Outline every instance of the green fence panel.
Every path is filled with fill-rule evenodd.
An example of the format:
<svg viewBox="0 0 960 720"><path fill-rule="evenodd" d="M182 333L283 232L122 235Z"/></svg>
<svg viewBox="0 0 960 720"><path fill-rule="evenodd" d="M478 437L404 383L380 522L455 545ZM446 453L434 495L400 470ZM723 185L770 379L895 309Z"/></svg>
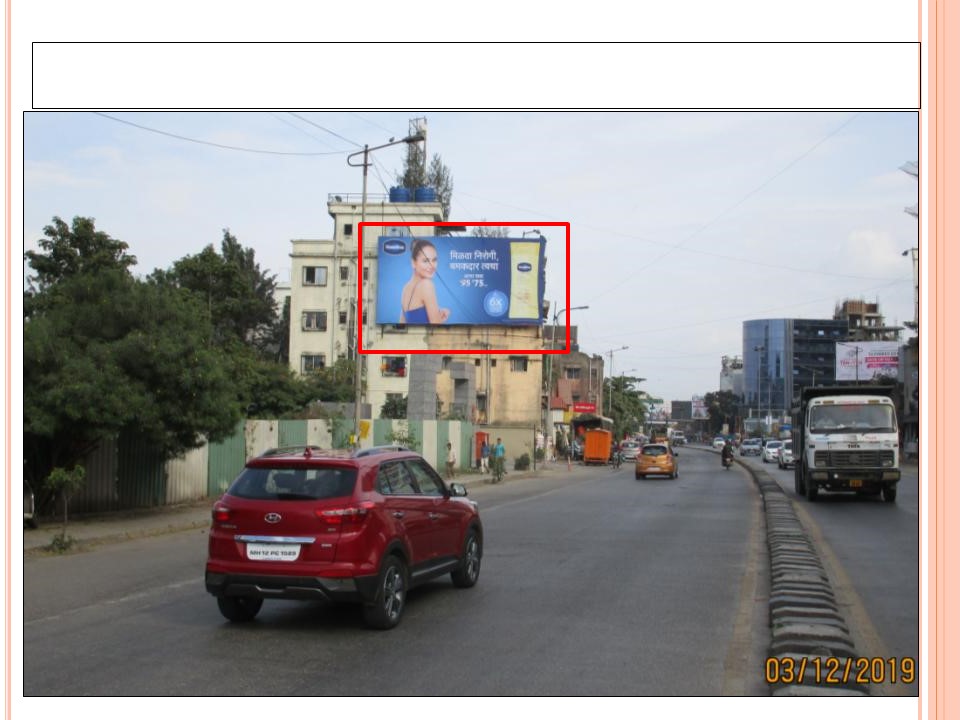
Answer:
<svg viewBox="0 0 960 720"><path fill-rule="evenodd" d="M161 451L136 433L125 431L118 436L117 453L117 489L120 508L132 508L162 506L166 500L166 461Z"/></svg>
<svg viewBox="0 0 960 720"><path fill-rule="evenodd" d="M223 494L229 485L244 467L246 460L246 454L244 430L244 423L241 422L233 435L217 443L210 443L208 457L208 497L216 498Z"/></svg>
<svg viewBox="0 0 960 720"><path fill-rule="evenodd" d="M278 434L280 447L303 446L307 445L307 420L279 420L279 425Z"/></svg>

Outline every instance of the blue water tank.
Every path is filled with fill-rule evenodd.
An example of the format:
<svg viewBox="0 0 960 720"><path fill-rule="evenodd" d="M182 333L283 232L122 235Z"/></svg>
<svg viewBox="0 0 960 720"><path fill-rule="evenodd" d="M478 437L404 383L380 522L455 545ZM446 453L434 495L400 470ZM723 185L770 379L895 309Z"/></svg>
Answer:
<svg viewBox="0 0 960 720"><path fill-rule="evenodd" d="M394 203L401 202L411 202L411 194L408 188L400 186L390 188L389 195L389 200Z"/></svg>
<svg viewBox="0 0 960 720"><path fill-rule="evenodd" d="M414 202L436 202L437 198L435 189L431 187L419 187L415 189L414 198Z"/></svg>

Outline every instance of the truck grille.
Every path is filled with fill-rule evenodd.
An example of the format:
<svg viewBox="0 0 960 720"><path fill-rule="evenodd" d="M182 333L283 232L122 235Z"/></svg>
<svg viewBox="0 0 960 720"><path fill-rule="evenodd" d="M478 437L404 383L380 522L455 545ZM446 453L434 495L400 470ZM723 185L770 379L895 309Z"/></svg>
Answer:
<svg viewBox="0 0 960 720"><path fill-rule="evenodd" d="M846 468L856 468L881 467L884 462L891 466L895 457L892 450L844 450L842 451L816 451L814 457L815 465L819 467Z"/></svg>

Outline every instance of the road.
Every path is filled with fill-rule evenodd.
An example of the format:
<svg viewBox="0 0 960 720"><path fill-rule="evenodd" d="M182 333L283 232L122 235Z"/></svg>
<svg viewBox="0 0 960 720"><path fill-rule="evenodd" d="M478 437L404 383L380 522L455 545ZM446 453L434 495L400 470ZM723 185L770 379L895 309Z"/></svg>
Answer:
<svg viewBox="0 0 960 720"><path fill-rule="evenodd" d="M798 516L810 533L830 574L834 592L845 614L859 652L866 657L919 658L920 561L919 484L916 463L903 467L896 503L885 503L878 497L859 497L853 494L821 492L813 504L794 492L793 470L780 470L774 463L762 463L759 458L749 457L745 461L767 471L793 500ZM914 685L908 691L915 696L918 688ZM886 688L891 691L905 688Z"/></svg>
<svg viewBox="0 0 960 720"><path fill-rule="evenodd" d="M234 626L224 621L202 583L206 532L193 531L101 547L89 553L25 560L24 695L271 696L399 695L501 696L596 695L657 696L767 695L761 672L769 637L766 621L767 565L758 492L745 470L723 472L712 453L681 450L681 478L635 481L631 466L583 468L473 489L470 495L480 503L487 539L480 580L475 588L457 591L446 578L411 592L402 624L388 633L367 630L357 607L269 601L254 623Z"/></svg>

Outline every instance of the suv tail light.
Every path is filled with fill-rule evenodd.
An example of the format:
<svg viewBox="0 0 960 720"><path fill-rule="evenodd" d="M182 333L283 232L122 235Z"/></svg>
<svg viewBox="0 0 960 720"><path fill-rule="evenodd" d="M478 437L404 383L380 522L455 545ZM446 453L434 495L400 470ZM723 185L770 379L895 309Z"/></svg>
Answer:
<svg viewBox="0 0 960 720"><path fill-rule="evenodd" d="M212 517L214 522L228 522L230 519L230 509L225 505L217 502L212 509Z"/></svg>
<svg viewBox="0 0 960 720"><path fill-rule="evenodd" d="M319 519L328 524L342 527L359 525L364 522L369 511L376 506L372 502L367 501L358 504L345 507L318 509L314 512Z"/></svg>

